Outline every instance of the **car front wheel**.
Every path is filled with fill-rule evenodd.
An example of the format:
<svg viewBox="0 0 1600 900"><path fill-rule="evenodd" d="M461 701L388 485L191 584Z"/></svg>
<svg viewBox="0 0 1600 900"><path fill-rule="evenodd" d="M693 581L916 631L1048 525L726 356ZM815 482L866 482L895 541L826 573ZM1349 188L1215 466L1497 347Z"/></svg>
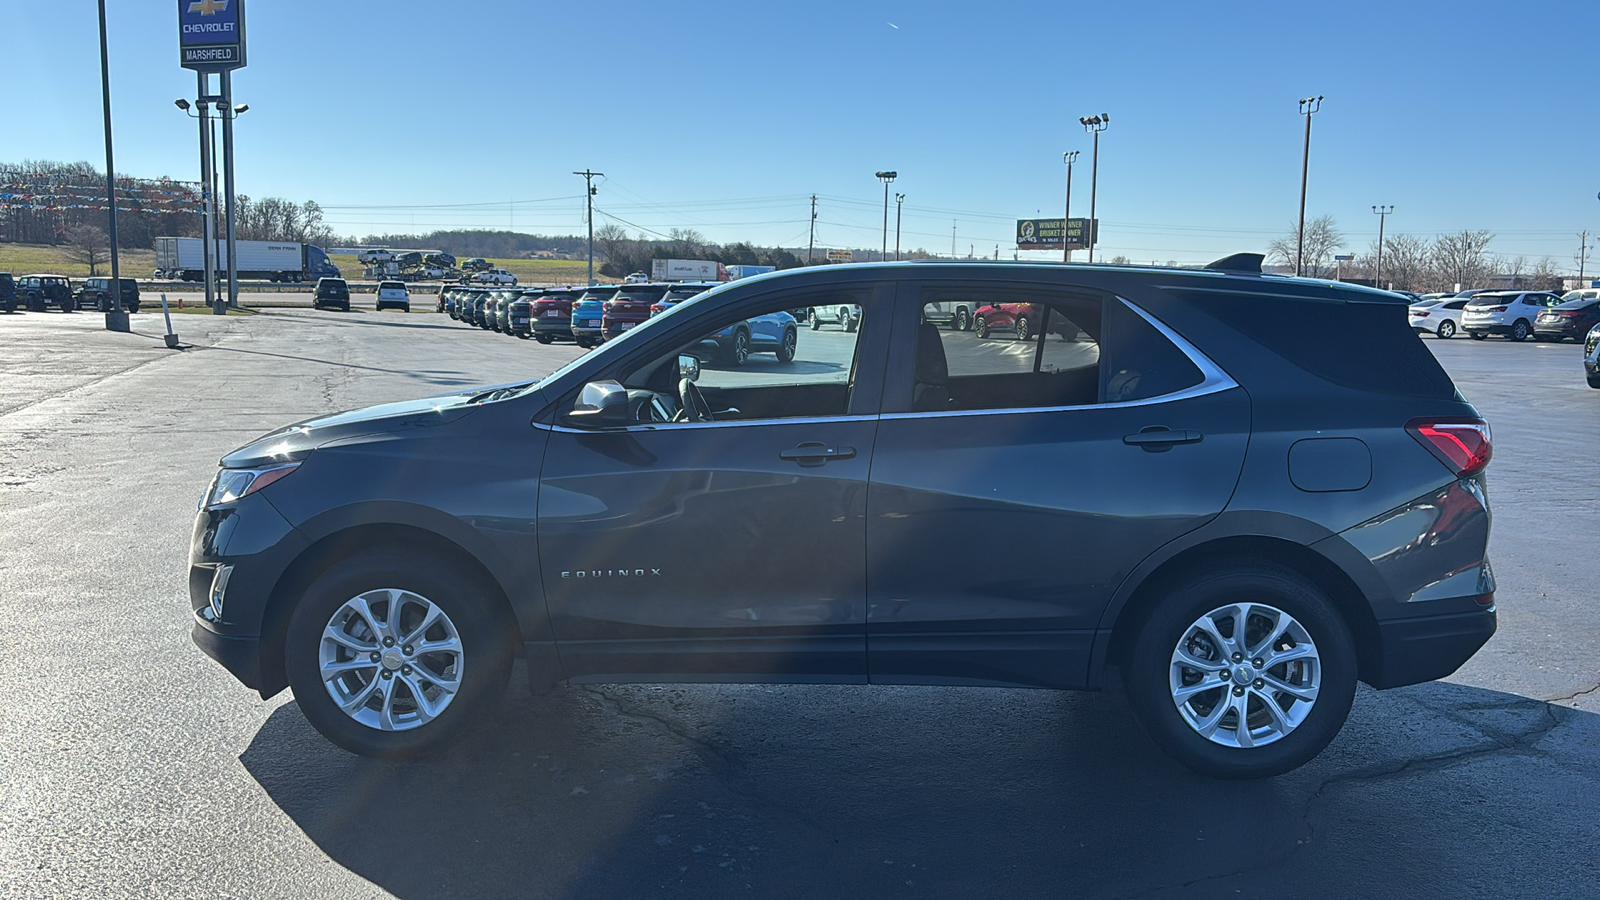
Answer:
<svg viewBox="0 0 1600 900"><path fill-rule="evenodd" d="M1479 332L1469 332L1470 337L1474 340L1478 340L1481 341L1486 339L1487 335L1483 333Z"/></svg>
<svg viewBox="0 0 1600 900"><path fill-rule="evenodd" d="M964 307L957 310L952 322L953 329L957 331L966 331L970 326L970 321L968 312Z"/></svg>
<svg viewBox="0 0 1600 900"><path fill-rule="evenodd" d="M360 554L336 564L310 585L292 613L286 637L286 665L295 696L311 725L336 745L363 756L400 759L435 751L461 735L464 725L507 683L513 652L512 637L495 611L492 589L467 573L425 555L390 550Z"/></svg>
<svg viewBox="0 0 1600 900"><path fill-rule="evenodd" d="M1330 743L1344 723L1354 698L1357 670L1353 641L1336 608L1320 589L1291 570L1263 563L1241 561L1215 566L1189 578L1167 594L1147 618L1126 661L1126 679L1132 704L1153 740L1172 757L1201 774L1226 778L1260 778L1286 773L1312 759Z"/></svg>
<svg viewBox="0 0 1600 900"><path fill-rule="evenodd" d="M749 333L739 329L734 334L731 345L726 354L726 362L737 367L744 365L748 359L750 351L750 338Z"/></svg>
<svg viewBox="0 0 1600 900"><path fill-rule="evenodd" d="M973 327L975 332L980 339L986 339L989 335L990 331L988 323L984 317L978 316L974 321Z"/></svg>
<svg viewBox="0 0 1600 900"><path fill-rule="evenodd" d="M820 329L822 323L815 309L810 309L808 312L808 320L811 330L815 331Z"/></svg>
<svg viewBox="0 0 1600 900"><path fill-rule="evenodd" d="M1456 330L1455 324L1449 320L1444 320L1439 326L1437 333L1437 337L1443 339L1447 339L1452 338Z"/></svg>

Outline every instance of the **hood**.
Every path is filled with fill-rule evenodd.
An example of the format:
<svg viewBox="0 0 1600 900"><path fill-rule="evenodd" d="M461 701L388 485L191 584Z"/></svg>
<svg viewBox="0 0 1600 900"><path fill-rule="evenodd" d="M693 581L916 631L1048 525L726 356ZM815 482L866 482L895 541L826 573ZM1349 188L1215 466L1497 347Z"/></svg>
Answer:
<svg viewBox="0 0 1600 900"><path fill-rule="evenodd" d="M334 441L379 433L434 427L456 421L479 408L486 401L504 398L530 386L535 382L517 382L428 398L377 405L310 419L272 431L230 453L220 461L223 468L245 468L303 459L314 449Z"/></svg>

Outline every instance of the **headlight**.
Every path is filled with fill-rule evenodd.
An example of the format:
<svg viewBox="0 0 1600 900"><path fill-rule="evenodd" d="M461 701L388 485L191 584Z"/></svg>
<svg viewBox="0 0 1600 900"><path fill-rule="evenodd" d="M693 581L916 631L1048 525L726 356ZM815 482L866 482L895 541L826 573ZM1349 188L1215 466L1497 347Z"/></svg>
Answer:
<svg viewBox="0 0 1600 900"><path fill-rule="evenodd" d="M213 480L202 501L202 508L208 508L235 501L265 487L286 476L299 467L300 462L253 469L221 469Z"/></svg>

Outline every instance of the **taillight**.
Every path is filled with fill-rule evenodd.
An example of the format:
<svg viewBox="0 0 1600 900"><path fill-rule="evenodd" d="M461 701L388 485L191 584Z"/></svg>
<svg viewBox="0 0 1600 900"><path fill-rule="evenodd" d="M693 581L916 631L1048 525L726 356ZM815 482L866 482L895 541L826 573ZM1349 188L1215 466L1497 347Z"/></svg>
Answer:
<svg viewBox="0 0 1600 900"><path fill-rule="evenodd" d="M1431 314L1426 311L1414 311L1411 316L1418 317L1427 317Z"/></svg>
<svg viewBox="0 0 1600 900"><path fill-rule="evenodd" d="M1502 306L1496 306L1488 309L1487 311L1497 313L1506 311L1508 307Z"/></svg>
<svg viewBox="0 0 1600 900"><path fill-rule="evenodd" d="M1490 426L1484 420L1463 418L1443 419L1420 418L1408 422L1405 429L1461 478L1482 471L1490 461L1492 454Z"/></svg>

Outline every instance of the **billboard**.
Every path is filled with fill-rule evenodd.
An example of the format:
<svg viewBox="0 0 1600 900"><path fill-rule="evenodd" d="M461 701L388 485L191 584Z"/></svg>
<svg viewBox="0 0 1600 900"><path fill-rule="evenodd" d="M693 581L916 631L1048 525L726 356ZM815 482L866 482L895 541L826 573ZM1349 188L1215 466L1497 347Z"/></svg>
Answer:
<svg viewBox="0 0 1600 900"><path fill-rule="evenodd" d="M1021 250L1062 250L1064 240L1067 249L1079 250L1089 247L1087 236L1089 219L1076 217L1069 219L1053 218L1017 220L1017 247ZM1093 237L1098 238L1097 221Z"/></svg>
<svg viewBox="0 0 1600 900"><path fill-rule="evenodd" d="M847 263L853 261L853 251L848 249L827 249L827 258L829 262L842 262Z"/></svg>
<svg viewBox="0 0 1600 900"><path fill-rule="evenodd" d="M205 72L237 69L245 66L245 20L242 0L178 0L180 62L182 67Z"/></svg>

